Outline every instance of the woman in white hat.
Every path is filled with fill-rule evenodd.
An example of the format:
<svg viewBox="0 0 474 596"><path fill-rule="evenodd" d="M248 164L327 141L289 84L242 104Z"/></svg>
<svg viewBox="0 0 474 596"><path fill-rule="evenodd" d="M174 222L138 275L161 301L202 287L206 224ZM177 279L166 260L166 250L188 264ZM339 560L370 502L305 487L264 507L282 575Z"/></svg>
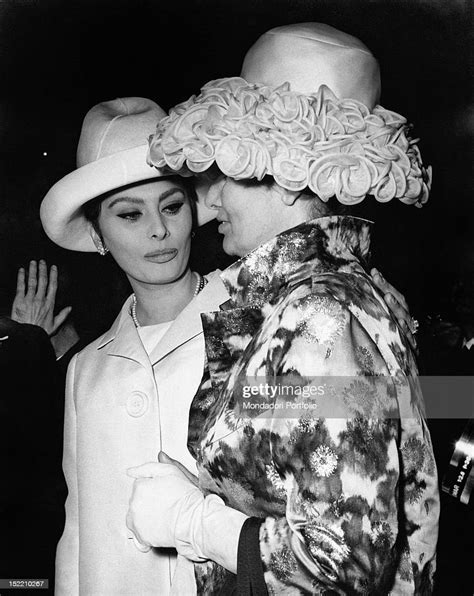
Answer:
<svg viewBox="0 0 474 596"><path fill-rule="evenodd" d="M198 591L207 594L219 593L229 571L236 573L238 594L430 594L435 564L439 499L432 447L425 421L414 356L404 331L394 323L368 273L370 222L338 213L370 196L383 203L395 199L420 206L427 202L431 169L425 169L404 117L377 105L380 89L378 63L361 41L328 26L309 23L277 28L263 35L247 54L241 77L209 82L197 96L169 111L150 143L149 163L185 175L210 172L216 175L205 202L216 211L226 252L242 257L221 275L231 298L223 311L202 315L210 375L193 402L190 417L190 446L198 461L200 489L213 496L204 497L192 483L154 462L137 470L128 523L143 544L172 547L193 561L213 560L205 569L197 568ZM209 501L221 498L218 516L209 512Z"/></svg>
<svg viewBox="0 0 474 596"><path fill-rule="evenodd" d="M99 104L89 111L84 121L77 154L77 169L58 182L48 193L41 206L41 218L47 234L59 245L72 250L110 252L129 279L134 293L126 302L110 330L74 357L68 371L65 417L64 469L69 491L66 506L66 526L57 551L56 594L71 596L75 594L168 594L176 558L172 551L142 550L124 524L133 480L126 473L127 468L155 459L162 449L193 471L196 464L186 448L189 406L202 378L204 366L204 349L199 311L217 307L229 298L217 275L211 274L205 279L188 267L195 207L193 188L179 177L165 177L146 164L147 137L165 113L152 101L141 98L123 98Z"/></svg>

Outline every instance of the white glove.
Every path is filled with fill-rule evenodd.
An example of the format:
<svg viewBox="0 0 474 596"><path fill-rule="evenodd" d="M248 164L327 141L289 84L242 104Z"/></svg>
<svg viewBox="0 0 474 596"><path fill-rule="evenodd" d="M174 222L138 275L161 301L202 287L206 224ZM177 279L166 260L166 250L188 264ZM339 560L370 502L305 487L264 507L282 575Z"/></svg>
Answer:
<svg viewBox="0 0 474 596"><path fill-rule="evenodd" d="M156 547L175 547L178 553L195 562L211 559L234 573L236 572L238 543L241 528L247 516L238 511L224 505L223 501L215 495L204 497L200 490L173 464L157 463L153 462L128 470L129 475L136 478L127 516L127 525L142 545L150 545Z"/></svg>

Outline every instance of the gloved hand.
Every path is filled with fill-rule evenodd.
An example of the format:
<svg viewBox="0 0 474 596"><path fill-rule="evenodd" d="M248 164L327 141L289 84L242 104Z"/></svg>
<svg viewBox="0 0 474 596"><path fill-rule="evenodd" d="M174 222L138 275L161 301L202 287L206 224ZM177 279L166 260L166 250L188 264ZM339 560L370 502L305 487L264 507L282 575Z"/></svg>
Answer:
<svg viewBox="0 0 474 596"><path fill-rule="evenodd" d="M141 544L157 547L176 547L176 527L181 513L192 515L195 509L205 500L201 492L178 468L171 464L157 463L153 462L128 470L128 475L136 478L127 516L127 526L135 535Z"/></svg>
<svg viewBox="0 0 474 596"><path fill-rule="evenodd" d="M240 530L247 516L225 505L217 495L204 496L182 471L172 464L152 462L127 471L129 475L136 478L127 516L127 526L133 532L140 544L158 547L175 547L178 553L195 562L211 559L235 573L237 564L237 553Z"/></svg>

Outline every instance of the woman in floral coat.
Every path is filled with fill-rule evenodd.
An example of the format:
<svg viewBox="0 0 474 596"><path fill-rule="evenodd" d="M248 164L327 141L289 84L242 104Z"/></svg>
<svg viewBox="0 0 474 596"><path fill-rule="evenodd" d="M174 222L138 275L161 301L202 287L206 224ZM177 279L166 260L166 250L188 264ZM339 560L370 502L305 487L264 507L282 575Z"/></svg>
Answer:
<svg viewBox="0 0 474 596"><path fill-rule="evenodd" d="M129 512L129 524L141 541L158 547L175 546L179 553L196 562L197 592L215 595L236 571L239 593L316 594L429 594L432 590L439 508L436 471L413 354L406 337L388 311L369 274L370 222L338 213L338 203L349 207L370 195L382 203L395 198L420 207L428 198L430 178L403 117L376 105L380 89L377 63L365 46L356 39L324 25L306 24L278 28L265 34L248 53L241 77L207 83L200 95L175 108L159 125L148 154L152 164L185 174L216 171L206 203L216 210L226 252L242 258L220 275L231 298L218 311L202 315L209 370L193 403L190 419L189 447L198 461L200 490L170 462L147 465L135 471L137 478Z"/></svg>

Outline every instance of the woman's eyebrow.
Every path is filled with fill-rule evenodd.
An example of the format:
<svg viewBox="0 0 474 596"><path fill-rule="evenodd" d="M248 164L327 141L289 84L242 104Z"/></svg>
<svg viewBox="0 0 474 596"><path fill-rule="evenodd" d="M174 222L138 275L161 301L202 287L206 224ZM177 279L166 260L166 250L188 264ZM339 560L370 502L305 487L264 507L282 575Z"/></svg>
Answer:
<svg viewBox="0 0 474 596"><path fill-rule="evenodd" d="M107 208L111 208L117 204L121 202L131 203L137 205L143 205L145 201L143 199L136 197L121 196L111 201ZM161 201L176 193L179 193L184 195L184 191L180 187L177 187L166 190L159 196L159 201Z"/></svg>
<svg viewBox="0 0 474 596"><path fill-rule="evenodd" d="M161 201L176 193L181 193L184 197L184 192L181 188L177 187L166 190L159 197L159 201Z"/></svg>
<svg viewBox="0 0 474 596"><path fill-rule="evenodd" d="M119 197L115 199L109 204L107 208L111 208L115 205L121 202L123 202L143 205L144 203L143 199L132 197L122 196L124 197Z"/></svg>

